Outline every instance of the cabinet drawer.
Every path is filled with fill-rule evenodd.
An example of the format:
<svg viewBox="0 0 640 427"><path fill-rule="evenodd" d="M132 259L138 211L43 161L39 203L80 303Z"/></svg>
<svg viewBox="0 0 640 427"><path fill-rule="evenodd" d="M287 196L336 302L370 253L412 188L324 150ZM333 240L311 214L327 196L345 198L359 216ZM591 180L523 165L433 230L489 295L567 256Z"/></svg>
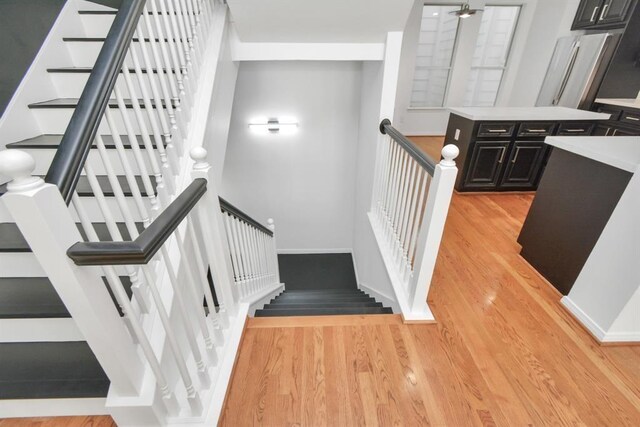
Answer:
<svg viewBox="0 0 640 427"><path fill-rule="evenodd" d="M477 136L480 137L511 137L513 134L516 126L515 123L484 123L479 125Z"/></svg>
<svg viewBox="0 0 640 427"><path fill-rule="evenodd" d="M594 127L594 123L575 122L577 123L566 123L560 124L557 135L568 136L586 135L590 135Z"/></svg>
<svg viewBox="0 0 640 427"><path fill-rule="evenodd" d="M640 127L640 112L632 111L623 111L619 119L621 123L623 123L634 126Z"/></svg>
<svg viewBox="0 0 640 427"><path fill-rule="evenodd" d="M555 123L551 122L540 122L536 123L523 123L519 125L518 132L518 136L523 137L529 137L538 136L542 137L550 135L553 133L555 127Z"/></svg>

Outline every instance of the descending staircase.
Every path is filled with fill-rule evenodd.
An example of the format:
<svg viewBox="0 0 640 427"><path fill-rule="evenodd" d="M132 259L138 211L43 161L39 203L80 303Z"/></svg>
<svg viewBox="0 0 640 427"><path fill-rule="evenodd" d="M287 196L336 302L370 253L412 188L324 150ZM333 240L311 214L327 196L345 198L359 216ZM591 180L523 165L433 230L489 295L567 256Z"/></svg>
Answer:
<svg viewBox="0 0 640 427"><path fill-rule="evenodd" d="M324 290L305 290L299 291L285 290L262 309L256 311L255 317L294 316L335 315L382 314L393 314L392 308L385 307L367 294L358 289L326 289Z"/></svg>

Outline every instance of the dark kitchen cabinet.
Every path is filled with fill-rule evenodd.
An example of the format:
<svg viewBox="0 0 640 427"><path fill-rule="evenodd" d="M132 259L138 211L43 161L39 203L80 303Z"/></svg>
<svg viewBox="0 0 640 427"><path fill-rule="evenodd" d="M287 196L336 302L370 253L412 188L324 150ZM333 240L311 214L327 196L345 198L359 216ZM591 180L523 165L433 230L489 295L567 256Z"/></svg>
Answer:
<svg viewBox="0 0 640 427"><path fill-rule="evenodd" d="M637 0L582 0L579 6L572 26L572 30L583 29L608 29L624 27Z"/></svg>
<svg viewBox="0 0 640 427"><path fill-rule="evenodd" d="M466 176L465 187L479 189L495 189L500 181L500 176L503 169L506 154L509 147L509 142L485 141L476 142L471 155L471 159Z"/></svg>
<svg viewBox="0 0 640 427"><path fill-rule="evenodd" d="M541 167L545 154L548 149L544 142L520 141L516 141L505 164L505 171L501 183L501 187L514 189L521 188L531 188L536 186L542 171Z"/></svg>
<svg viewBox="0 0 640 427"><path fill-rule="evenodd" d="M596 126L592 134L594 136L640 136L640 109L625 108L604 104L596 104L593 110L600 112L610 114L610 120L600 123Z"/></svg>
<svg viewBox="0 0 640 427"><path fill-rule="evenodd" d="M597 24L598 17L602 7L603 0L582 0L579 6L572 26L572 30L574 30L593 26Z"/></svg>

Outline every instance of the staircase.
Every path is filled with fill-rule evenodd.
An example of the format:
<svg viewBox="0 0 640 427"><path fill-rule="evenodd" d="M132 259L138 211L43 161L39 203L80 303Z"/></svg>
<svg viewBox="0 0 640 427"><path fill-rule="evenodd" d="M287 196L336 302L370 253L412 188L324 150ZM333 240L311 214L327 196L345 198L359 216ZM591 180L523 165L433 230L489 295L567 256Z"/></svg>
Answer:
<svg viewBox="0 0 640 427"><path fill-rule="evenodd" d="M260 310L256 310L255 317L300 316L333 315L360 315L383 314L393 314L392 309L385 307L360 289L327 289L325 290L306 290L300 291L286 290L273 299Z"/></svg>

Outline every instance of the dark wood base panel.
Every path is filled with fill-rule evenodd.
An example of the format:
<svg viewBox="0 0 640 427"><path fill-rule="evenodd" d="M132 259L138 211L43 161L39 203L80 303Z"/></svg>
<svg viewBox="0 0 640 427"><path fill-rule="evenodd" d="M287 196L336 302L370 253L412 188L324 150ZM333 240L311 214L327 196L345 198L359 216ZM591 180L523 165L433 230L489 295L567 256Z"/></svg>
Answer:
<svg viewBox="0 0 640 427"><path fill-rule="evenodd" d="M561 149L555 148L552 153L533 202L519 236L518 241L522 247L521 255L539 272L564 295L568 294L594 247L632 176L629 172L583 157Z"/></svg>

